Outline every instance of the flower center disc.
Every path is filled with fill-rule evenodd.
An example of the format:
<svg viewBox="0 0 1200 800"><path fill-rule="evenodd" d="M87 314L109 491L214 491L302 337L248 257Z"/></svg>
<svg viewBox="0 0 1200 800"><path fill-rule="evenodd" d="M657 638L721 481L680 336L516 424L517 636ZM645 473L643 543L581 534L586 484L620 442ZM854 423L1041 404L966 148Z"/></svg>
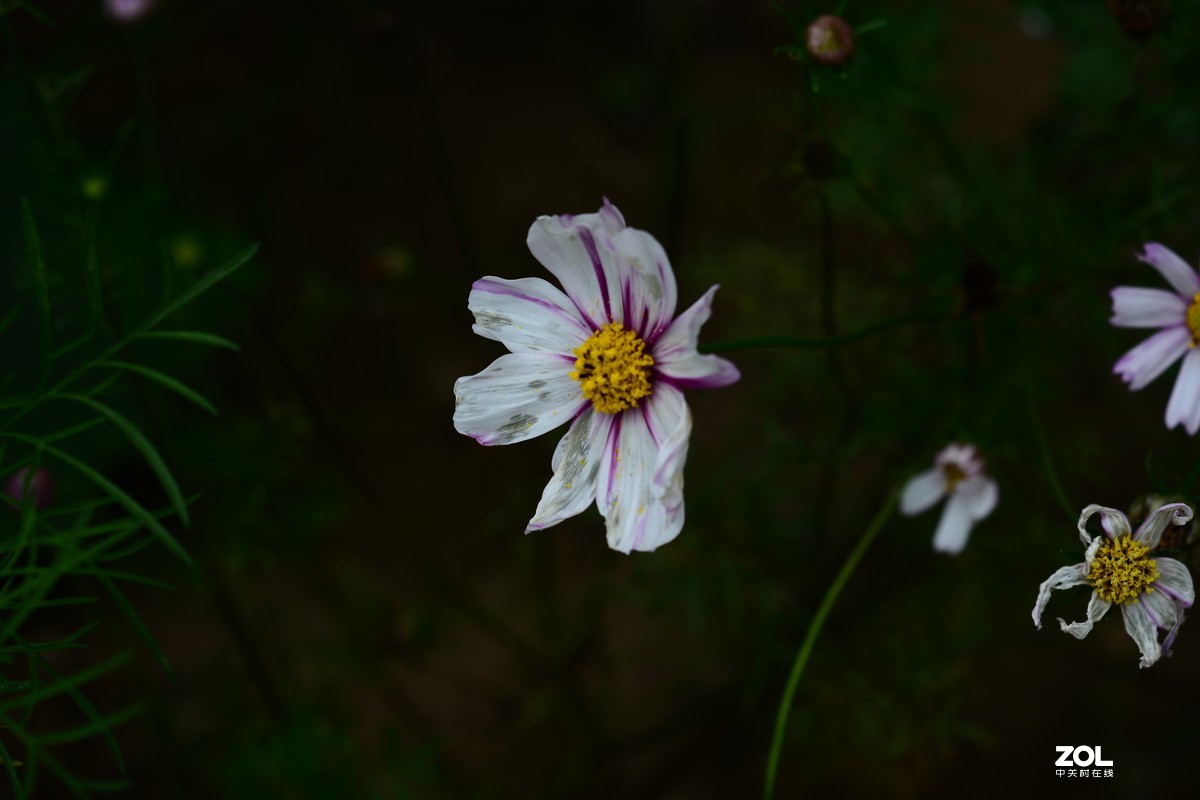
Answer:
<svg viewBox="0 0 1200 800"><path fill-rule="evenodd" d="M601 413L616 414L630 407L636 407L639 399L650 394L649 370L654 364L653 358L645 352L645 343L634 331L625 329L620 322L612 322L603 326L573 351L577 357L570 377L580 382L584 397L592 402L595 409Z"/></svg>
<svg viewBox="0 0 1200 800"><path fill-rule="evenodd" d="M943 470L946 481L946 490L949 492L954 491L957 485L964 480L967 476L964 470L956 464L944 464Z"/></svg>
<svg viewBox="0 0 1200 800"><path fill-rule="evenodd" d="M1192 347L1196 347L1200 342L1200 292L1193 296L1193 299L1186 312L1186 323L1192 335Z"/></svg>
<svg viewBox="0 0 1200 800"><path fill-rule="evenodd" d="M1131 536L1123 536L1117 539L1105 541L1097 551L1088 575L1088 580L1102 600L1117 604L1136 602L1141 594L1151 591L1150 585L1159 577L1156 561L1147 557L1149 549Z"/></svg>

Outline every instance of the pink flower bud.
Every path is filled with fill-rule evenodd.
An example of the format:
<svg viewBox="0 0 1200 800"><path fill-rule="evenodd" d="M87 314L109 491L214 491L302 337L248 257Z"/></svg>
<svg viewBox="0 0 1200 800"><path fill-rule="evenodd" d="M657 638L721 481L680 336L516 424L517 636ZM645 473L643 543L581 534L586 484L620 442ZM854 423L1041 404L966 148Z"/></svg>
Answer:
<svg viewBox="0 0 1200 800"><path fill-rule="evenodd" d="M830 15L824 15L819 17L809 25L806 31L806 42L807 50L814 60L821 64L833 66L843 64L852 56L854 48L854 34L852 28L841 18Z"/></svg>
<svg viewBox="0 0 1200 800"><path fill-rule="evenodd" d="M51 503L54 487L54 481L49 471L40 467L30 475L29 467L23 467L8 478L5 483L4 492L14 505L21 505L27 496L39 510L46 508Z"/></svg>

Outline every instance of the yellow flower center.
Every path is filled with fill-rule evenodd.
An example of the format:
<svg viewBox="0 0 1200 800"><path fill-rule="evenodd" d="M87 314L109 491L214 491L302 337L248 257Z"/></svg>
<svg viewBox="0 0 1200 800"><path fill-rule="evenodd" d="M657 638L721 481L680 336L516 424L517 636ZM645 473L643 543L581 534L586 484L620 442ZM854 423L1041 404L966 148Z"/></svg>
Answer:
<svg viewBox="0 0 1200 800"><path fill-rule="evenodd" d="M958 466L954 464L947 464L943 466L943 470L946 480L946 492L953 491L958 484L967 477L966 473Z"/></svg>
<svg viewBox="0 0 1200 800"><path fill-rule="evenodd" d="M1192 301L1186 312L1186 323L1192 335L1192 341L1190 346L1194 348L1200 343L1200 292L1193 296Z"/></svg>
<svg viewBox="0 0 1200 800"><path fill-rule="evenodd" d="M1088 575L1088 580L1102 600L1117 604L1136 602L1141 594L1152 591L1151 584L1160 577L1155 560L1147 557L1148 547L1128 535L1112 540L1107 540L1098 548Z"/></svg>
<svg viewBox="0 0 1200 800"><path fill-rule="evenodd" d="M592 401L594 408L601 413L614 414L637 405L638 400L650 394L649 370L654 364L653 358L644 352L645 343L634 331L625 329L620 322L612 322L603 326L573 351L577 357L570 377L580 382L584 397Z"/></svg>

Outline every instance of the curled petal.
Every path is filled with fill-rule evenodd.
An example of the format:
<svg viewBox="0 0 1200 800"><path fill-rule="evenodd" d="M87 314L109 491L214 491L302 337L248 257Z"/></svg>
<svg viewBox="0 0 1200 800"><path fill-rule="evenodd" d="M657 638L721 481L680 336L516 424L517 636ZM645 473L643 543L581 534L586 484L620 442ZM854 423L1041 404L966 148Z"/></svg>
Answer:
<svg viewBox="0 0 1200 800"><path fill-rule="evenodd" d="M474 282L467 306L475 315L474 332L484 337L500 341L512 352L546 352L568 355L592 334L575 305L564 293L540 277L514 280L486 277Z"/></svg>
<svg viewBox="0 0 1200 800"><path fill-rule="evenodd" d="M1137 255L1137 259L1156 268L1168 282L1180 295L1190 298L1200 291L1200 277L1187 262L1167 247L1157 243L1146 243L1142 254Z"/></svg>
<svg viewBox="0 0 1200 800"><path fill-rule="evenodd" d="M1159 289L1134 287L1117 287L1111 291L1113 315L1110 321L1113 326L1135 328L1157 328L1178 325L1184 322L1188 303L1178 294Z"/></svg>
<svg viewBox="0 0 1200 800"><path fill-rule="evenodd" d="M1059 569L1040 585L1035 605L1032 612L1032 617L1036 627L1041 629L1041 615L1049 601L1052 591L1066 589L1078 585L1086 583L1087 568L1085 564L1077 564Z"/></svg>
<svg viewBox="0 0 1200 800"><path fill-rule="evenodd" d="M1135 391L1145 387L1167 369L1187 351L1191 343L1191 333L1185 325L1178 325L1173 327L1165 328L1137 345L1118 360L1113 371L1130 385L1130 390Z"/></svg>
<svg viewBox="0 0 1200 800"><path fill-rule="evenodd" d="M1176 559L1161 556L1155 559L1159 573L1159 579L1154 583L1154 587L1167 595L1177 604L1184 607L1191 607L1195 600L1195 595L1193 579L1187 567Z"/></svg>
<svg viewBox="0 0 1200 800"><path fill-rule="evenodd" d="M1077 525L1082 543L1089 546L1092 542L1092 538L1086 529L1086 524L1095 513L1101 513L1101 524L1108 538L1112 539L1129 534L1131 530L1127 517L1121 511L1095 504L1091 504L1083 509Z"/></svg>
<svg viewBox="0 0 1200 800"><path fill-rule="evenodd" d="M1200 349L1191 349L1184 357L1169 400L1165 416L1166 426L1170 429L1181 423L1190 435L1195 435L1200 428Z"/></svg>
<svg viewBox="0 0 1200 800"><path fill-rule="evenodd" d="M1155 509L1139 527L1134 538L1152 550L1158 546L1162 534L1169 524L1183 525L1190 521L1193 513L1191 508L1185 503L1170 503Z"/></svg>
<svg viewBox="0 0 1200 800"><path fill-rule="evenodd" d="M569 377L572 361L565 357L540 353L520 353L503 355L478 374L457 379L454 386L455 406L453 419L456 430L486 445L503 445L532 438L569 422L587 405L578 382Z"/></svg>
<svg viewBox="0 0 1200 800"><path fill-rule="evenodd" d="M934 467L915 476L908 481L902 492L900 500L900 512L907 516L916 515L930 508L946 494L946 482L944 470L940 467Z"/></svg>
<svg viewBox="0 0 1200 800"><path fill-rule="evenodd" d="M1162 650L1157 638L1157 626L1153 613L1144 602L1123 604L1122 609L1125 628L1127 632L1137 645L1141 654L1139 666L1143 668L1151 666L1159 660Z"/></svg>
<svg viewBox="0 0 1200 800"><path fill-rule="evenodd" d="M1087 617L1083 622L1069 623L1059 617L1060 629L1078 639L1084 639L1091 630L1095 622L1099 621L1107 612L1112 603L1101 599L1097 593L1093 592L1088 605Z"/></svg>
<svg viewBox="0 0 1200 800"><path fill-rule="evenodd" d="M652 345L652 354L655 360L655 369L673 384L683 388L716 388L730 385L740 378L739 370L732 362L712 354L701 355L697 350L700 327L711 317L712 298L719 286L712 286L699 300L677 317Z"/></svg>

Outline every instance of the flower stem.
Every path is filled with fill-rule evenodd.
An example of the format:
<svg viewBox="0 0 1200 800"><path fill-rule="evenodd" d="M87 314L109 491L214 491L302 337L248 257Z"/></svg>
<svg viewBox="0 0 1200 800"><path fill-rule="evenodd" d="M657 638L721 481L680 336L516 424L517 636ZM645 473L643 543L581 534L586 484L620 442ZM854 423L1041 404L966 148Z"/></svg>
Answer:
<svg viewBox="0 0 1200 800"><path fill-rule="evenodd" d="M1055 470L1043 428L1031 395L1027 393L1026 398L1031 423L1041 456L1042 464L1053 493L1059 504L1070 519L1074 520L1078 519L1078 513L1067 497Z"/></svg>
<svg viewBox="0 0 1200 800"><path fill-rule="evenodd" d="M772 742L767 763L763 795L764 800L769 800L773 797L778 765L790 712L799 682L824 623L842 590L876 536L894 511L898 494L891 492L886 501L851 552L826 593L811 623L794 661L777 713Z"/></svg>
<svg viewBox="0 0 1200 800"><path fill-rule="evenodd" d="M771 335L700 345L697 349L703 353L714 353L769 348L792 348L815 349L833 347L870 337L872 335L919 322L928 322L944 319L948 314L943 311L925 311L898 317L872 324L858 330L821 338L811 338L783 335Z"/></svg>

